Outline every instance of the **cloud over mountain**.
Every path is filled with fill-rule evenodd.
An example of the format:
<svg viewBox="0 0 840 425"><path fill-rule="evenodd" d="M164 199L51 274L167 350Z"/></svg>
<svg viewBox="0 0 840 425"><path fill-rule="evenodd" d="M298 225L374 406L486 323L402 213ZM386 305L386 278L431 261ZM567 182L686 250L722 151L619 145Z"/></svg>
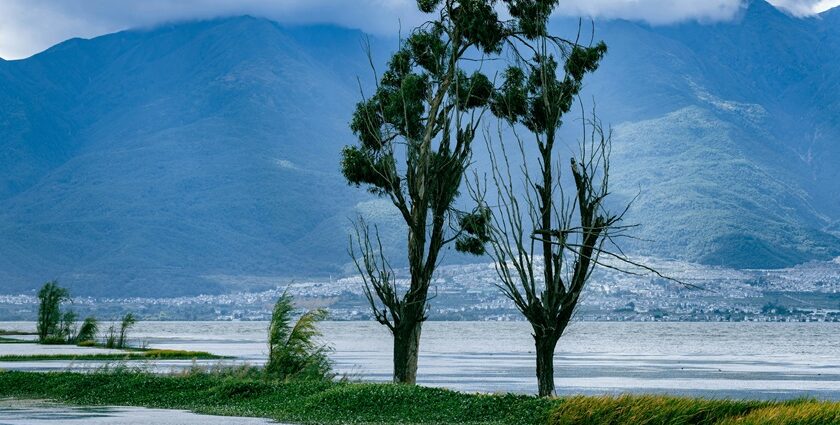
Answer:
<svg viewBox="0 0 840 425"><path fill-rule="evenodd" d="M0 3L0 57L11 59L26 57L68 38L79 37L87 38L130 28L156 25L167 22L241 15L251 15L268 18L286 24L330 23L375 34L396 34L400 28L410 28L425 18L416 9L414 0L149 0L131 2L117 2L109 0L91 0L80 2L57 0L5 0ZM561 2L557 14L643 21L653 24L667 24L691 20L705 22L731 19L749 1L739 0L572 0ZM798 16L809 15L837 6L840 0L770 0L775 4Z"/></svg>

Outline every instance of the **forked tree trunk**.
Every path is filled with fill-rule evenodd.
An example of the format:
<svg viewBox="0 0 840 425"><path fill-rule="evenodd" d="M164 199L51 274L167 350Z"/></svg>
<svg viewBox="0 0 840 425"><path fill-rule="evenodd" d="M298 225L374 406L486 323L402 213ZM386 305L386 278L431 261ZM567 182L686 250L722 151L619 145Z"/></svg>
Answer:
<svg viewBox="0 0 840 425"><path fill-rule="evenodd" d="M394 374L393 378L395 383L411 384L415 384L417 374L419 346L422 326L422 322L407 323L394 330L394 345L393 354Z"/></svg>
<svg viewBox="0 0 840 425"><path fill-rule="evenodd" d="M556 346L560 335L536 333L534 336L536 349L536 373L538 381L538 389L540 397L551 396L555 394L554 372L554 355Z"/></svg>

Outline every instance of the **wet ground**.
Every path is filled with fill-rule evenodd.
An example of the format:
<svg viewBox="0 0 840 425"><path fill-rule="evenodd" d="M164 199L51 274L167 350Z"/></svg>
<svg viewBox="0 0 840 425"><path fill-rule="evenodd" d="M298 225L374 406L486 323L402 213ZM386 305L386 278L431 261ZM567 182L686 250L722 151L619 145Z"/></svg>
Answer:
<svg viewBox="0 0 840 425"><path fill-rule="evenodd" d="M174 425L248 425L277 424L277 422L259 418L245 418L203 415L177 410L152 409L129 407L74 407L41 401L16 400L12 399L0 399L0 425L76 424L83 425L89 424L94 425L104 424L113 425L143 425L147 424Z"/></svg>

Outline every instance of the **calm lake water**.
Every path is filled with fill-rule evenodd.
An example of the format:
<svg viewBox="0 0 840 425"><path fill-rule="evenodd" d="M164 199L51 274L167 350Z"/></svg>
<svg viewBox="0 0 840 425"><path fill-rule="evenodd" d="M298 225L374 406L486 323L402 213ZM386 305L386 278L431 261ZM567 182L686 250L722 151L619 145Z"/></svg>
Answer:
<svg viewBox="0 0 840 425"><path fill-rule="evenodd" d="M662 393L716 397L784 399L804 396L840 400L840 323L648 323L582 322L573 324L559 344L556 355L557 391L562 394ZM467 391L532 393L536 391L533 348L528 324L520 322L427 322L423 331L418 379L421 384ZM266 322L140 322L131 336L134 343L145 343L152 347L206 351L237 357L234 363L262 364L266 357ZM327 322L322 325L325 341L334 347L333 359L339 372L361 380L386 381L390 379L391 361L391 340L386 328L372 322ZM102 367L96 362L5 362L0 368L30 370L80 369ZM0 353L21 353L63 349L25 344L0 344ZM161 371L191 366L189 361L166 361L152 364L136 363ZM34 329L34 323L0 322L2 329Z"/></svg>

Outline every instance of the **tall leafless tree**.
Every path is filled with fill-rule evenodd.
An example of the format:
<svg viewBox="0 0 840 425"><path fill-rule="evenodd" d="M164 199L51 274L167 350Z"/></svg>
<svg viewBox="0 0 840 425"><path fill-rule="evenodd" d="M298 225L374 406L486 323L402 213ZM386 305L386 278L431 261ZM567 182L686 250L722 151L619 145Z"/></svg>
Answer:
<svg viewBox="0 0 840 425"><path fill-rule="evenodd" d="M501 148L490 147L492 184L482 187L478 179L470 192L483 208L487 225L484 234L495 262L500 288L532 326L536 352L536 372L540 397L555 394L553 354L575 311L585 286L597 264L614 267L600 259L605 255L629 261L619 250L616 254L604 247L626 228L621 223L623 213L612 214L605 205L609 192L609 167L611 136L595 115L582 119L584 130L578 148L567 163L571 178L562 179L563 162L558 153L566 145L559 143L557 132L578 96L585 75L596 70L607 49L603 43L583 45L542 37L536 42L522 45L520 52L528 50L531 56L517 54L518 64L509 68L505 76L504 89L493 101L493 112L510 126L509 132L498 131ZM529 161L526 141L518 135L525 128L528 140L536 145L538 156ZM521 163L511 165L510 146L516 146L515 152L521 156ZM496 206L491 208L484 201L488 186ZM530 171L535 161L538 165L536 176ZM562 62L562 71L558 69L558 57Z"/></svg>

